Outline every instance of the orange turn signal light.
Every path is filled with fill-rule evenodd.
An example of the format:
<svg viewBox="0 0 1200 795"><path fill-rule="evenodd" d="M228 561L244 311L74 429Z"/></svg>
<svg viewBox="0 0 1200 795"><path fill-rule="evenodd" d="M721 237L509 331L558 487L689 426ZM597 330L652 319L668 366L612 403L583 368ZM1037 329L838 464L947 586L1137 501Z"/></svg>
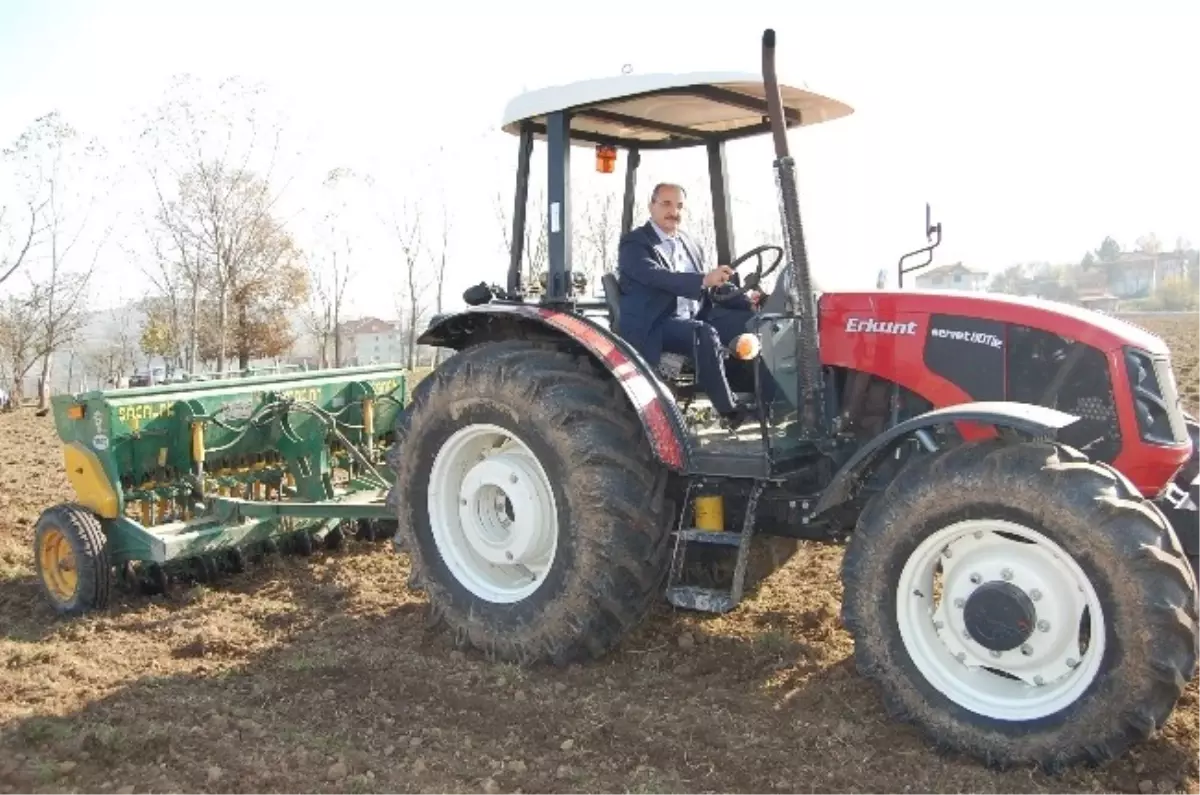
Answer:
<svg viewBox="0 0 1200 795"><path fill-rule="evenodd" d="M615 147L608 145L596 145L596 170L600 173L610 174L614 172L617 158L617 152Z"/></svg>
<svg viewBox="0 0 1200 795"><path fill-rule="evenodd" d="M67 408L66 413L67 418L74 420L79 420L84 417L85 407L83 404L73 404Z"/></svg>
<svg viewBox="0 0 1200 795"><path fill-rule="evenodd" d="M761 349L761 342L757 335L750 333L743 333L734 339L729 346L730 350L734 357L740 360L751 360L759 356Z"/></svg>

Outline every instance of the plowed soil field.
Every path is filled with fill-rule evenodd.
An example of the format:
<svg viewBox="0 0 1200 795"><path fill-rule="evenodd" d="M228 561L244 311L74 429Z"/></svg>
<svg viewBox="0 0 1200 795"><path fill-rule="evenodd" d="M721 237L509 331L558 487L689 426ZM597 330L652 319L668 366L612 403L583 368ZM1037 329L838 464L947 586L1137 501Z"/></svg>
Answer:
<svg viewBox="0 0 1200 795"><path fill-rule="evenodd" d="M163 597L119 596L110 610L75 621L58 620L43 601L32 572L31 531L41 509L71 497L51 421L24 410L0 416L0 792L326 791L645 792L703 791L1034 792L1197 792L1198 685L1193 681L1172 719L1150 740L1107 767L1074 767L1055 777L1027 770L992 772L971 759L939 754L913 729L889 721L874 690L855 675L850 659L852 643L838 620L840 547L806 546L736 612L720 619L676 612L664 603L616 652L598 663L563 670L492 665L476 655L453 652L444 636L426 630L423 598L406 589L407 558L382 544L351 542L343 551L274 560L210 588L197 586ZM1179 382L1193 412L1197 401L1197 317L1136 317L1169 340L1175 350Z"/></svg>

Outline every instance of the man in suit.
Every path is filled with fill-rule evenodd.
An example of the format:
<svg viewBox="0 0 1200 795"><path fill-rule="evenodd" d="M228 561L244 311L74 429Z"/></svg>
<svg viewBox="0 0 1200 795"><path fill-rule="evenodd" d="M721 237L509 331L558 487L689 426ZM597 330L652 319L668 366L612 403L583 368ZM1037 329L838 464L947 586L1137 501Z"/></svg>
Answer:
<svg viewBox="0 0 1200 795"><path fill-rule="evenodd" d="M744 331L760 296L753 292L720 306L709 302L704 290L722 285L734 274L727 264L706 271L703 252L680 227L686 196L681 185L662 183L655 186L649 201L650 219L646 224L629 232L619 241L618 278L620 287L621 335L653 365L657 365L663 352L684 355L694 362L699 387L708 395L716 411L735 426L747 415L746 407L738 405L729 384L721 349Z"/></svg>

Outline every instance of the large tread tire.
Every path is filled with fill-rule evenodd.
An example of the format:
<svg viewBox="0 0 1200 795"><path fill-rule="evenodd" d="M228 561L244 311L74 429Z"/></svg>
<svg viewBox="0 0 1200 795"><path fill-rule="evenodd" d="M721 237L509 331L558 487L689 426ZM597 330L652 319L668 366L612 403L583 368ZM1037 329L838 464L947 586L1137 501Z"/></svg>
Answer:
<svg viewBox="0 0 1200 795"><path fill-rule="evenodd" d="M569 353L546 343L512 340L473 346L446 361L414 390L411 404L399 418L390 463L397 477L389 499L399 521L395 543L411 556L411 584L427 593L432 623L447 626L457 647L474 647L494 659L523 663L546 661L559 665L603 655L644 617L657 594L669 562L669 503L665 498L668 471L656 460L638 417L615 379L586 356ZM478 597L458 582L434 543L427 498L434 461L442 445L458 428L486 422L509 430L534 452L548 477L558 511L558 548L539 589L518 602L500 605Z"/></svg>
<svg viewBox="0 0 1200 795"><path fill-rule="evenodd" d="M991 441L959 446L912 463L864 509L845 555L843 621L855 639L855 659L859 672L879 686L888 711L897 719L916 724L944 749L967 753L997 767L1036 764L1051 771L1082 760L1097 763L1112 759L1165 724L1197 666L1197 585L1172 530L1159 510L1141 498L1127 479L1108 466L1091 462L1073 449L1042 442L1010 444ZM900 635L897 616L897 586L902 568L919 543L938 529L967 518L1009 519L1044 534L1069 552L1091 582L1103 608L1107 643L1094 680L1078 698L1050 715L1025 721L1001 721L967 710L935 688L917 668Z"/></svg>
<svg viewBox="0 0 1200 795"><path fill-rule="evenodd" d="M108 605L114 576L108 553L106 537L97 517L84 507L73 504L62 504L51 507L42 513L35 526L34 550L35 565L43 593L55 611L64 616L78 616L90 611L103 609ZM75 580L72 594L60 593L50 586L51 574L45 570L41 550L51 534L64 540L69 546L74 566Z"/></svg>

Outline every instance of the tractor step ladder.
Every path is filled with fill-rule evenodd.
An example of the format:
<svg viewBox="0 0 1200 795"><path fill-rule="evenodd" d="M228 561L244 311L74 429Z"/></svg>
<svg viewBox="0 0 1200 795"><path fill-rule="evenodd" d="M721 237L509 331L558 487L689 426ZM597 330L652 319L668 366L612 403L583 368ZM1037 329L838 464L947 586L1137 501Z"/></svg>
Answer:
<svg viewBox="0 0 1200 795"><path fill-rule="evenodd" d="M764 482L756 480L752 488L740 533L723 531L719 532L679 527L675 533L675 543L666 590L667 599L673 606L685 609L722 614L733 610L742 600L746 574L754 530L757 504L764 487ZM678 584L683 571L686 547L690 543L713 544L737 547L737 556L732 584L729 590ZM691 485L689 485L686 505L690 504ZM680 515L681 526L686 509Z"/></svg>

